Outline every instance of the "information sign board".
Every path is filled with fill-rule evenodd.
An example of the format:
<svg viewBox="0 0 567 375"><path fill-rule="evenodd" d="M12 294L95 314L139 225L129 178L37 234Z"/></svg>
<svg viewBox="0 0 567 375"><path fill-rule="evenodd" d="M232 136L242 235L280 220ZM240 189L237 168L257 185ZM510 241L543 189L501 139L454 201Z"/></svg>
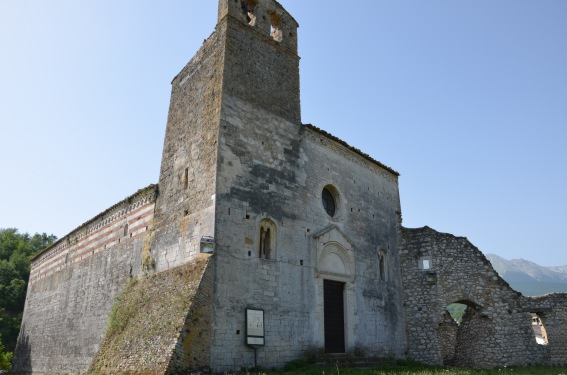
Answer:
<svg viewBox="0 0 567 375"><path fill-rule="evenodd" d="M259 309L246 309L246 344L250 346L256 347L265 345L264 324L264 311Z"/></svg>

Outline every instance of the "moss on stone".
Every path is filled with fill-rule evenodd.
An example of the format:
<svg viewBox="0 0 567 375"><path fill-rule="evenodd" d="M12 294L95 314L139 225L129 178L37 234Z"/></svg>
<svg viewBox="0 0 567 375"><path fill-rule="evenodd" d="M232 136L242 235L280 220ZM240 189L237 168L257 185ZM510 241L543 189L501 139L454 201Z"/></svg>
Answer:
<svg viewBox="0 0 567 375"><path fill-rule="evenodd" d="M107 330L100 348L89 370L90 374L117 373L130 373L159 374L165 373L192 304L208 262L208 258L202 258L188 264L160 273L145 275L130 282L118 298L110 316Z"/></svg>

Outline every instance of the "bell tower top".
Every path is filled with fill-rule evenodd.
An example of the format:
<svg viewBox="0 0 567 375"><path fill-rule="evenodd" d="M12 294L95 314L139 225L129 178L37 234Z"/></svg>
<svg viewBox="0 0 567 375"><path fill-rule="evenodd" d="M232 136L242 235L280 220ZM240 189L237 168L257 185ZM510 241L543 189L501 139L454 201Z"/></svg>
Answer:
<svg viewBox="0 0 567 375"><path fill-rule="evenodd" d="M227 16L236 19L254 29L259 33L274 40L291 53L297 54L297 30L299 26L293 17L275 0L219 0L218 24Z"/></svg>

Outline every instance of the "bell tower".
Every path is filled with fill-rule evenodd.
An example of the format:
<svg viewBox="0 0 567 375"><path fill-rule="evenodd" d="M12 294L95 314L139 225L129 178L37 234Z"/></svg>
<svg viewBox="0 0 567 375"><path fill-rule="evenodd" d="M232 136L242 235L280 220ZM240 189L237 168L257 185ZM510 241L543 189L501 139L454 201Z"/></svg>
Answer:
<svg viewBox="0 0 567 375"><path fill-rule="evenodd" d="M299 58L297 52L297 22L276 0L219 0L218 21L215 30L192 59L172 81L172 90L161 164L159 187L151 249L151 263L159 271L188 262L199 254L201 239L214 237L219 173L224 155L219 144L237 136L227 133L230 121L246 122L246 129L258 129L262 126L264 134L270 134L272 121L244 120L245 115L261 112L290 124L290 128L301 125L299 87Z"/></svg>
<svg viewBox="0 0 567 375"><path fill-rule="evenodd" d="M253 105L257 105L294 123L300 124L299 65L297 38L298 23L276 0L219 0L219 25L226 30L226 43L223 92L240 98Z"/></svg>

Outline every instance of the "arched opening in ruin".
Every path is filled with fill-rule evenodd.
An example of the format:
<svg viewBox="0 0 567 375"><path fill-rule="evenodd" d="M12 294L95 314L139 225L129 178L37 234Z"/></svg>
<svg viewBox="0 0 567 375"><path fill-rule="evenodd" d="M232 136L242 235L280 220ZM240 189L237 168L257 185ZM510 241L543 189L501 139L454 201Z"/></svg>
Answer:
<svg viewBox="0 0 567 375"><path fill-rule="evenodd" d="M458 300L448 305L439 324L438 333L441 344L444 365L448 366L455 365L458 357L461 357L463 352L465 351L467 331L470 329L471 323L480 313L481 307L472 301L464 300Z"/></svg>
<svg viewBox="0 0 567 375"><path fill-rule="evenodd" d="M454 302L456 303L449 304L446 309L447 312L450 316L457 324L457 325L461 325L462 319L468 306L468 304L459 302Z"/></svg>
<svg viewBox="0 0 567 375"><path fill-rule="evenodd" d="M539 313L531 313L532 325L532 329L533 329L536 342L540 345L548 345L548 341L547 334L544 324L544 318L543 314Z"/></svg>

